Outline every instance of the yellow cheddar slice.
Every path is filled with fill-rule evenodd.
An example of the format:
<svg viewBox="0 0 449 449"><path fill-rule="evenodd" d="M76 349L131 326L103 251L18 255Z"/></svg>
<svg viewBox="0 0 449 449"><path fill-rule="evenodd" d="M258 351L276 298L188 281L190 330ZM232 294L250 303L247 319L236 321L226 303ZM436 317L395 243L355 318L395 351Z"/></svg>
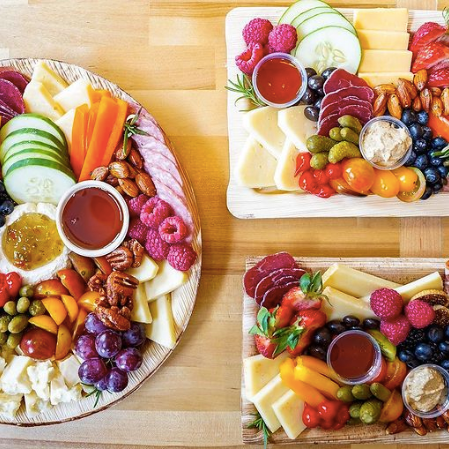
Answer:
<svg viewBox="0 0 449 449"><path fill-rule="evenodd" d="M364 50L362 56L362 60L359 68L359 72L366 73L375 72L373 73L398 72L406 72L410 71L412 56L412 52L407 50Z"/></svg>
<svg viewBox="0 0 449 449"><path fill-rule="evenodd" d="M254 188L262 188L275 186L274 176L277 165L277 160L257 141L250 135L246 142L239 157L235 171L235 175L237 184L245 187Z"/></svg>
<svg viewBox="0 0 449 449"><path fill-rule="evenodd" d="M32 76L31 81L35 82L34 81L42 83L48 91L52 97L60 92L65 89L68 85L65 81L44 62L40 60L35 66Z"/></svg>
<svg viewBox="0 0 449 449"><path fill-rule="evenodd" d="M373 87L377 86L381 84L392 84L397 85L399 78L402 78L413 82L413 73L407 71L404 72L389 72L379 73L375 72L367 73L359 72L358 75L361 78L366 81L369 86Z"/></svg>
<svg viewBox="0 0 449 449"><path fill-rule="evenodd" d="M288 139L285 142L283 150L277 162L277 166L274 175L274 180L277 188L281 190L290 191L301 191L298 184L299 177L295 177L294 175L296 167L296 158L299 153L294 144Z"/></svg>
<svg viewBox="0 0 449 449"><path fill-rule="evenodd" d="M307 427L302 420L302 415L305 403L291 390L286 393L274 403L272 407L275 414L282 426L285 432L290 439L296 439L300 433L302 433Z"/></svg>
<svg viewBox="0 0 449 449"><path fill-rule="evenodd" d="M409 35L407 32L393 31L367 30L361 30L363 29L357 31L357 33L362 49L366 50L370 49L383 50L407 50L409 42Z"/></svg>
<svg viewBox="0 0 449 449"><path fill-rule="evenodd" d="M31 81L26 87L23 96L26 112L31 112L40 114L55 121L61 118L64 112L58 104L53 99L46 87L42 83L35 81Z"/></svg>
<svg viewBox="0 0 449 449"><path fill-rule="evenodd" d="M304 112L306 105L302 105L279 110L278 115L278 124L280 128L284 133L287 139L293 143L299 152L307 152L306 142L309 137L317 133L316 123L309 120L305 117Z"/></svg>
<svg viewBox="0 0 449 449"><path fill-rule="evenodd" d="M372 9L359 9L355 10L353 23L356 30L370 30L393 31L406 32L408 24L408 10L405 8L374 8Z"/></svg>

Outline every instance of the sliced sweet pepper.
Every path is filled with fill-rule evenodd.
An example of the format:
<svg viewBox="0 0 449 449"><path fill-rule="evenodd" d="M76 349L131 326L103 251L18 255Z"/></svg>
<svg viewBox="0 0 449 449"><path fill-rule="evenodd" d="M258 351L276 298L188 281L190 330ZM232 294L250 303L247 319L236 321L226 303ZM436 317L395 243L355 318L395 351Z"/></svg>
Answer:
<svg viewBox="0 0 449 449"><path fill-rule="evenodd" d="M297 357L297 364L301 364L308 368L321 374L331 379L338 384L342 385L336 373L330 368L328 364L323 361L311 356L304 355Z"/></svg>
<svg viewBox="0 0 449 449"><path fill-rule="evenodd" d="M70 155L70 162L73 170L77 178L78 178L81 172L84 161L86 151L85 146L89 109L87 105L83 104L76 109L72 131L72 145Z"/></svg>
<svg viewBox="0 0 449 449"><path fill-rule="evenodd" d="M339 390L339 385L330 379L323 375L317 372L312 370L301 364L298 364L294 370L294 375L296 380L301 381L315 388L325 395L333 399L338 399L337 394L338 388Z"/></svg>
<svg viewBox="0 0 449 449"><path fill-rule="evenodd" d="M438 136L442 137L449 141L449 119L442 116L438 117L432 114L429 114L429 118L428 125L433 131L435 137Z"/></svg>
<svg viewBox="0 0 449 449"><path fill-rule="evenodd" d="M95 103L93 103L89 111L87 122L85 138L85 146L84 144L85 152L85 156L86 156L92 137L97 117L99 108L99 102Z"/></svg>
<svg viewBox="0 0 449 449"><path fill-rule="evenodd" d="M98 89L94 89L91 87L89 87L89 97L91 101L91 103L96 103L100 101L103 96L111 97L111 93L107 90Z"/></svg>
<svg viewBox="0 0 449 449"><path fill-rule="evenodd" d="M122 136L124 131L123 127L127 117L128 107L128 103L125 101L120 99L116 99L118 106L118 111L117 115L116 120L106 147L101 165L106 166L110 163L111 159Z"/></svg>
<svg viewBox="0 0 449 449"><path fill-rule="evenodd" d="M295 364L293 360L289 358L287 358L280 367L280 375L283 383L289 388L295 392L295 393L300 399L313 407L316 407L326 399L317 389L301 381L296 379L294 374Z"/></svg>

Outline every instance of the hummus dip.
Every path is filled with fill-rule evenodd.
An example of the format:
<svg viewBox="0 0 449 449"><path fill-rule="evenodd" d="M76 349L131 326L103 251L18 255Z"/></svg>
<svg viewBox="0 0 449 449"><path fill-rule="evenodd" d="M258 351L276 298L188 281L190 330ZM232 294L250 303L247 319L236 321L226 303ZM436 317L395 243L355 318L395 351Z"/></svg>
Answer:
<svg viewBox="0 0 449 449"><path fill-rule="evenodd" d="M394 165L404 157L412 143L412 139L405 129L396 127L394 124L386 121L376 121L369 126L363 136L362 143L364 155L367 160L377 165L386 167Z"/></svg>
<svg viewBox="0 0 449 449"><path fill-rule="evenodd" d="M426 366L415 368L409 375L405 387L405 398L410 406L412 408L417 411L426 413L431 411L438 405L443 403L447 396L447 389L445 381L442 374L437 369Z"/></svg>

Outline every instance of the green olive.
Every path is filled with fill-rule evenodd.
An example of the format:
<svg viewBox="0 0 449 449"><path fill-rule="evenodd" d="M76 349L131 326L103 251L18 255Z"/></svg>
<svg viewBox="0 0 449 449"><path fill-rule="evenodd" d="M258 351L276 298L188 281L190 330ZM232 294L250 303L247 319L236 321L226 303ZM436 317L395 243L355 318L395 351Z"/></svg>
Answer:
<svg viewBox="0 0 449 449"><path fill-rule="evenodd" d="M3 308L6 313L12 316L16 315L17 313L16 303L13 301L9 301L4 304Z"/></svg>
<svg viewBox="0 0 449 449"><path fill-rule="evenodd" d="M8 334L7 332L3 332L1 333L0 334L0 346L4 345L5 344L6 344L8 338Z"/></svg>
<svg viewBox="0 0 449 449"><path fill-rule="evenodd" d="M32 297L34 293L34 289L32 285L25 285L21 287L19 291L19 295L24 297L28 297L28 298Z"/></svg>
<svg viewBox="0 0 449 449"><path fill-rule="evenodd" d="M12 318L12 319L8 326L8 331L12 334L17 334L21 332L27 327L28 323L28 318L25 314L21 314Z"/></svg>
<svg viewBox="0 0 449 449"><path fill-rule="evenodd" d="M33 316L37 316L45 314L46 310L41 300L33 300L30 305L28 310L29 314Z"/></svg>
<svg viewBox="0 0 449 449"><path fill-rule="evenodd" d="M17 302L16 307L18 313L26 313L28 310L30 306L30 302L31 303L29 298L25 296L23 296L19 298Z"/></svg>
<svg viewBox="0 0 449 449"><path fill-rule="evenodd" d="M13 318L9 315L4 315L0 317L0 332L2 333L7 332L9 323L11 320Z"/></svg>
<svg viewBox="0 0 449 449"><path fill-rule="evenodd" d="M6 344L8 348L13 349L14 349L20 344L22 337L22 333L19 333L15 334L11 334L8 336Z"/></svg>

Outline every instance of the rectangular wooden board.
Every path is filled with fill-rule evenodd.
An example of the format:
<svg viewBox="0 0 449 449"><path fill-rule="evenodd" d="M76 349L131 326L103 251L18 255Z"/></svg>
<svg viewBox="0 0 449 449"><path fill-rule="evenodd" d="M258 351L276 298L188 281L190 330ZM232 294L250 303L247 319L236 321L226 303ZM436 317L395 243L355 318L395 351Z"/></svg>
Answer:
<svg viewBox="0 0 449 449"><path fill-rule="evenodd" d="M337 262L374 275L402 284L410 282L433 272L438 271L444 279L447 291L448 279L444 278L446 259L434 258L421 259L417 258L296 258L298 264L308 270L315 271L319 270L323 272L331 265ZM290 440L282 429L273 434L270 438L270 442L277 444L319 443L340 444L346 444L380 442L386 444L398 443L405 444L448 443L448 434L446 430L434 432L423 437L419 436L411 429L395 435L385 435L385 425L377 424L369 426L358 425L345 427L339 431L324 431L320 429L309 429L300 434L296 440ZM242 357L246 358L257 354L253 336L249 334L250 328L255 324L257 312L259 308L253 299L244 294L243 305L243 344ZM248 424L253 421L256 410L253 404L245 398L244 378L242 373L241 398L242 437L245 444L259 444L264 443L262 433L252 428L248 430ZM246 262L246 270L252 267L263 257L249 257Z"/></svg>
<svg viewBox="0 0 449 449"><path fill-rule="evenodd" d="M239 94L228 92L228 121L230 172L230 177L227 192L227 207L235 217L243 219L267 218L316 217L386 217L429 216L449 216L449 208L445 207L449 197L449 191L438 194L425 201L419 201L412 203L404 203L395 198L387 199L372 195L364 198L341 195L336 195L328 199L322 199L306 193L273 192L269 193L240 186L236 182L234 172L240 152L248 135L242 124L242 113L238 108L245 108L245 104L234 104ZM245 24L255 17L267 18L275 24L286 8L277 7L243 7L234 9L227 15L226 22L227 62L228 79L235 80L239 71L235 64L235 56L241 53L245 47L241 33ZM444 23L441 11L409 10L409 31L415 31L419 26L428 21ZM352 22L354 9L338 9Z"/></svg>

